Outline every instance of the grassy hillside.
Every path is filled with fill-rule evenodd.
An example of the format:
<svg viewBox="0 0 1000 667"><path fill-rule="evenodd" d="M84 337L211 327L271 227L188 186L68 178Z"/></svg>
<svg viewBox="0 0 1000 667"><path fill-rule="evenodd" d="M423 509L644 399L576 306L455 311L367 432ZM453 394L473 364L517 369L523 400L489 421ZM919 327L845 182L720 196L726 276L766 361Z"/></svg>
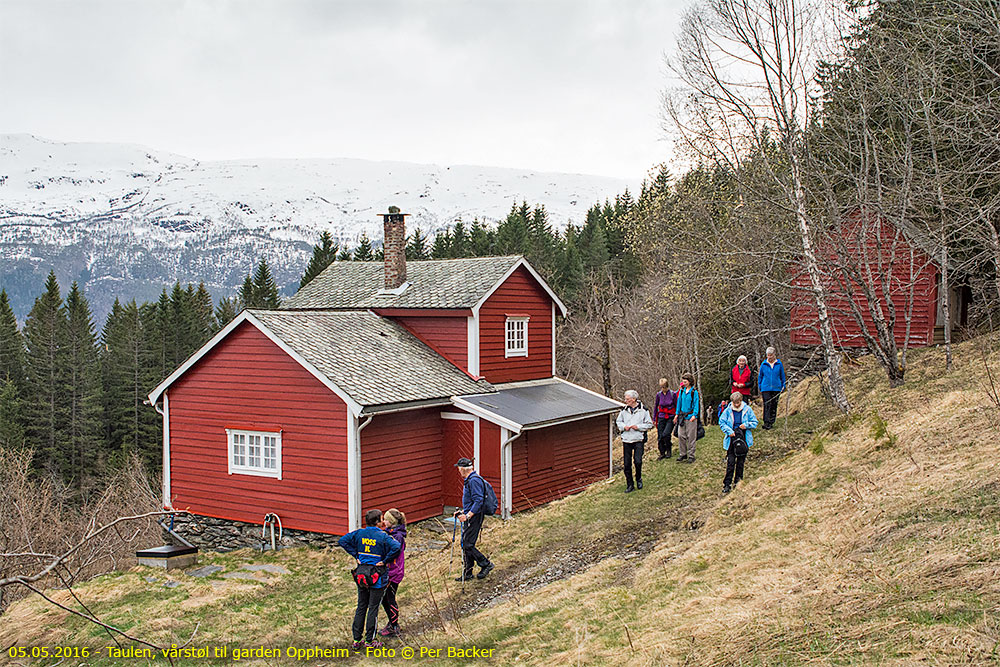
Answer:
<svg viewBox="0 0 1000 667"><path fill-rule="evenodd" d="M625 496L621 477L486 530L483 548L499 565L488 580L460 586L448 578L448 549L409 554L400 598L406 641L388 645L493 648L492 662L507 664L764 665L837 664L991 664L1000 662L1000 411L988 401L980 348L999 341L982 339L957 347L954 372L944 374L943 355L934 349L911 354L907 385L890 391L879 369L868 363L848 370L854 417L838 417L824 404L815 380L796 387L789 399L790 414L773 432L761 432L747 465L747 480L729 496L721 497L722 453L717 428L699 443L699 462L692 467L646 459L646 489ZM191 646L347 646L354 591L346 575L350 560L342 553L296 549L266 555L245 551L201 558L225 569L204 579L142 568L106 575L74 589L79 598L107 621L157 644L183 643L196 630ZM105 632L34 599L15 604L0 624L0 648L11 644L105 646L111 642ZM288 573L245 570L244 564L276 564ZM417 527L410 541L414 549L435 535ZM1000 352L988 354L992 368L1000 369ZM52 593L65 604L75 604L66 591ZM115 664L105 657L86 664Z"/></svg>

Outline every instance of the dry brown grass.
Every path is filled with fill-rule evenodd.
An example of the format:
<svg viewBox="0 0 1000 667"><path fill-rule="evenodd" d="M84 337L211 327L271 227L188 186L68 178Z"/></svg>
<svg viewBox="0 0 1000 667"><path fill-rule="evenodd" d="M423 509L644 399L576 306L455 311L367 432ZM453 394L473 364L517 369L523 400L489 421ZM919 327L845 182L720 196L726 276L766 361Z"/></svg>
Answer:
<svg viewBox="0 0 1000 667"><path fill-rule="evenodd" d="M1000 496L997 460L998 435L991 423L988 400L976 380L980 361L964 347L957 348L955 372L945 376L933 349L915 354L908 385L890 391L877 369L865 364L851 372L852 400L863 418L843 421L826 436L822 454L799 450L767 476L754 479L715 505L699 534L672 533L645 559L629 587L609 585L587 592L594 582L613 580L609 562L538 592L534 613L558 620L500 641L504 657L551 664L606 663L729 665L752 664L993 664L1000 655L1000 533L996 517ZM792 411L808 411L820 395L815 379L794 390L788 402ZM895 442L872 438L871 413L881 414ZM545 634L561 623L574 640L554 643ZM545 658L522 656L524 644L546 645ZM482 613L484 625L500 623L507 609ZM639 648L633 652L623 634L626 623ZM621 618L599 607L611 598Z"/></svg>
<svg viewBox="0 0 1000 667"><path fill-rule="evenodd" d="M748 463L748 480L727 497L719 497L719 471L712 442L699 443L700 465L649 464L645 493L623 496L620 478L488 529L483 542L499 566L488 581L471 583L464 595L448 578L448 551L409 555L401 595L404 624L422 622L425 634L406 639L412 645L493 647L495 664L764 665L848 664L865 665L995 665L1000 655L1000 475L997 471L998 434L979 379L981 362L969 344L956 346L956 369L946 375L937 350L913 352L907 385L890 391L879 368L865 362L849 371L849 390L857 417L829 420L814 380L791 391L789 406L798 416L767 436L765 455ZM100 578L86 585L86 595L115 618L142 618L142 629L158 641L184 638L198 618L207 642L289 641L306 636L320 645L343 645L352 599L335 553L294 550L275 555L295 571L274 587L252 582L185 582L182 593L151 594L136 570ZM597 544L612 554L562 579L521 592L509 590L486 606L452 619L452 612L487 587L516 580L515 575L554 551L557 557L576 542L583 551ZM40 641L80 639L66 630L61 614L36 601L23 601L5 619L20 630L0 628L0 643L21 631ZM663 523L677 509L698 520L670 523L647 554L621 528L641 527L635 520ZM246 554L219 556L232 565ZM805 446L820 437L823 447ZM996 368L1000 353L988 357Z"/></svg>
<svg viewBox="0 0 1000 667"><path fill-rule="evenodd" d="M82 502L73 498L72 492L57 481L31 470L32 452L0 449L0 554L20 554L0 558L0 579L16 575L31 575L41 571L53 559L51 555L62 555L91 531L120 517L158 510L158 502L139 457L131 456L122 468L110 474L104 481L104 490ZM147 519L118 527L88 542L40 585L50 587L71 585L133 563L135 548L160 542L160 530L152 520ZM19 585L0 588L0 614L13 600L26 596L29 592Z"/></svg>

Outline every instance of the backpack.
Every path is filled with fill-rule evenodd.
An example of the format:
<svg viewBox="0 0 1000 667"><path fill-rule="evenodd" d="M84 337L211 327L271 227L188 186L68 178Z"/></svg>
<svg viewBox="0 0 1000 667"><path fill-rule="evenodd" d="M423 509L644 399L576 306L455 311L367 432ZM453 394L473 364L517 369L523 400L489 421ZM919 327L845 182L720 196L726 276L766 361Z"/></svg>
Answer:
<svg viewBox="0 0 1000 667"><path fill-rule="evenodd" d="M484 514L491 516L496 514L498 507L498 502L497 497L493 488L489 482L483 479L485 487L484 491L483 510Z"/></svg>
<svg viewBox="0 0 1000 667"><path fill-rule="evenodd" d="M730 448L734 456L740 457L747 456L749 451L749 447L746 440L746 432L738 427L734 431L735 435L730 437Z"/></svg>
<svg viewBox="0 0 1000 667"><path fill-rule="evenodd" d="M385 577L387 573L387 566L378 566L370 564L359 563L359 565L350 571L357 585L362 588L369 588L376 587L379 581Z"/></svg>

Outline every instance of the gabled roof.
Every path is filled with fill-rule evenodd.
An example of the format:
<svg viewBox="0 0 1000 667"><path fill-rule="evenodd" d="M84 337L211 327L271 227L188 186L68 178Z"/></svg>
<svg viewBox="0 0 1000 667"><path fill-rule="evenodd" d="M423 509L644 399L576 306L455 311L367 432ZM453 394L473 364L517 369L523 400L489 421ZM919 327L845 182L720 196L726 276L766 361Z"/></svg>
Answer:
<svg viewBox="0 0 1000 667"><path fill-rule="evenodd" d="M164 390L240 324L248 322L257 328L359 413L366 414L380 412L379 406L393 406L437 399L446 404L453 395L494 391L492 385L483 380L475 381L435 352L400 325L367 311L293 311L249 310L244 312L191 357L149 395L151 403L155 403Z"/></svg>
<svg viewBox="0 0 1000 667"><path fill-rule="evenodd" d="M623 404L559 378L497 385L494 392L454 397L453 401L456 406L516 432L538 428L621 411Z"/></svg>
<svg viewBox="0 0 1000 667"><path fill-rule="evenodd" d="M384 286L383 262L334 262L283 304L283 308L292 310L393 308L398 309L476 309L517 268L523 266L535 278L565 316L568 311L552 290L523 257L519 256L488 257L442 260L407 261L407 288L400 294L379 294Z"/></svg>

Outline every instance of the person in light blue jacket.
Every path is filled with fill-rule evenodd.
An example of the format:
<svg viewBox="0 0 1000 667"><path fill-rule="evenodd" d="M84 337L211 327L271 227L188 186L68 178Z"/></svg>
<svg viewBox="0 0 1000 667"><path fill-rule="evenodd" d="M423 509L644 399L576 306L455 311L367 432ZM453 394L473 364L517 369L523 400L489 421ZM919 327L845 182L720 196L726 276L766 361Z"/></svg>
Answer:
<svg viewBox="0 0 1000 667"><path fill-rule="evenodd" d="M729 493L734 485L743 479L745 459L753 442L752 432L758 425L758 420L750 405L744 402L741 392L734 392L731 396L731 403L725 410L719 420L719 426L724 435L723 447L726 452L727 464L723 493Z"/></svg>
<svg viewBox="0 0 1000 667"><path fill-rule="evenodd" d="M675 432L678 437L679 445L679 456L676 462L694 464L697 435L697 420L700 413L700 401L699 392L694 388L695 378L690 372L682 374L680 387L678 394L675 418Z"/></svg>
<svg viewBox="0 0 1000 667"><path fill-rule="evenodd" d="M776 420L777 409L780 393L787 387L786 375L781 360L776 357L776 351L774 347L768 347L766 351L766 358L761 364L758 375L758 387L763 400L763 427L766 431L771 428Z"/></svg>

